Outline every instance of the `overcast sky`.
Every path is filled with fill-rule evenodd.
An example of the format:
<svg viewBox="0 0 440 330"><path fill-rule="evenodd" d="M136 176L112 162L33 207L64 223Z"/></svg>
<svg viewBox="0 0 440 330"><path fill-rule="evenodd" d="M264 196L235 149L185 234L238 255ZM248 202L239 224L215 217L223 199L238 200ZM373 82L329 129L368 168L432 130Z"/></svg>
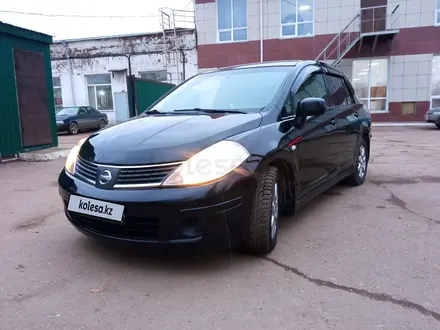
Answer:
<svg viewBox="0 0 440 330"><path fill-rule="evenodd" d="M167 7L180 10L193 10L192 0L105 0L16 0L0 1L0 21L51 35L57 40L98 36L161 31L159 7ZM1 10L40 13L47 15L64 15L117 16L152 16L150 17L110 18L54 17L8 13L1 12Z"/></svg>

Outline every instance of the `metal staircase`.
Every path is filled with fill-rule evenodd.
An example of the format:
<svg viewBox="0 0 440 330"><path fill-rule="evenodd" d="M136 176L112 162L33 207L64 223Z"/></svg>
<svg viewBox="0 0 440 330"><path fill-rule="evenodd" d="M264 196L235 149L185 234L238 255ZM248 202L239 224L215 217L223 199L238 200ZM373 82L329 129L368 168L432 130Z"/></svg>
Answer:
<svg viewBox="0 0 440 330"><path fill-rule="evenodd" d="M378 6L362 8L358 14L345 26L343 30L336 35L316 58L316 61L325 62L335 66L343 59L345 55L357 45L358 47L358 52L361 52L364 41L371 41L372 50L374 51L380 38L391 38L399 32L398 18L399 18L398 12L399 4L390 12L387 11L390 9L388 5L383 6Z"/></svg>
<svg viewBox="0 0 440 330"><path fill-rule="evenodd" d="M181 49L185 47L182 40L181 36L179 35L179 31L187 29L195 29L195 14L193 10L178 10L170 8L160 8L159 10L161 17L160 23L162 30L163 62L164 68L167 72L168 82L177 84L181 83L184 79L182 70L184 70L182 61L185 61L181 57Z"/></svg>

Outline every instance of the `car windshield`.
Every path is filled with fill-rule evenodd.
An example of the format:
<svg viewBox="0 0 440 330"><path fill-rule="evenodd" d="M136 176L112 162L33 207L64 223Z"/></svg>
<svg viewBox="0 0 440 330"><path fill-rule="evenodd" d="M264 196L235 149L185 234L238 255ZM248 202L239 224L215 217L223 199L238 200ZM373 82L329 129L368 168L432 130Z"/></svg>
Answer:
<svg viewBox="0 0 440 330"><path fill-rule="evenodd" d="M73 116L77 114L78 110L78 108L74 107L70 107L66 108L63 108L56 113L56 115L63 116Z"/></svg>
<svg viewBox="0 0 440 330"><path fill-rule="evenodd" d="M175 90L151 108L159 112L171 112L179 110L239 110L243 112L254 112L259 111L271 101L292 69L289 67L268 67L264 68L259 68L239 69L202 74L191 79Z"/></svg>

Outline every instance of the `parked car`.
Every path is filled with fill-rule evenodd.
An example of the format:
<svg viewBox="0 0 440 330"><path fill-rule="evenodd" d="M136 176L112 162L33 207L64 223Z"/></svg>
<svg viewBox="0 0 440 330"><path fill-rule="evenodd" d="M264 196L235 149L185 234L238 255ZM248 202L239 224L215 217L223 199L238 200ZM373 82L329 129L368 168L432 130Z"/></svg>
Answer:
<svg viewBox="0 0 440 330"><path fill-rule="evenodd" d="M100 112L94 108L90 106L76 106L74 107L65 107L59 110L56 114L57 131L60 132L66 132L66 131L70 134L74 135L83 130L100 129L104 128L108 123L108 118L106 114Z"/></svg>
<svg viewBox="0 0 440 330"><path fill-rule="evenodd" d="M433 123L434 124L440 129L440 108L433 108L435 109L430 109L425 115L425 121L429 123Z"/></svg>
<svg viewBox="0 0 440 330"><path fill-rule="evenodd" d="M302 206L342 180L356 186L364 183L370 154L371 118L346 77L334 68L316 61L279 62L243 65L198 74L165 95L151 106L146 113L126 122L96 133L81 141L73 148L59 177L58 183L67 218L80 232L93 237L144 243L199 243L201 248L215 245L221 247L244 248L253 253L269 253L277 244L278 220L281 214L292 215Z"/></svg>

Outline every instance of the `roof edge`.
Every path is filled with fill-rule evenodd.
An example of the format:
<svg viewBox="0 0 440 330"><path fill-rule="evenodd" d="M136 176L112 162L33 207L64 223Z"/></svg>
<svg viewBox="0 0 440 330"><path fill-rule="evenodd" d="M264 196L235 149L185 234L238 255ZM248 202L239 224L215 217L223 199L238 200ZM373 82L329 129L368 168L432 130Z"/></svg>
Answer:
<svg viewBox="0 0 440 330"><path fill-rule="evenodd" d="M0 33L4 33L7 34L26 39L28 39L44 43L51 44L53 41L53 37L50 35L35 31L27 29L17 26L0 21Z"/></svg>
<svg viewBox="0 0 440 330"><path fill-rule="evenodd" d="M64 39L56 39L52 42L56 44L61 43L76 42L85 41L89 41L118 38L140 37L145 36L145 37L154 36L160 35L161 37L163 35L163 31L155 31L157 32L152 32L134 33L130 34L110 35L106 36L86 37L82 38ZM179 34L189 33L194 32L195 34L195 28L176 28L176 33ZM171 34L170 30L167 30L166 34Z"/></svg>

